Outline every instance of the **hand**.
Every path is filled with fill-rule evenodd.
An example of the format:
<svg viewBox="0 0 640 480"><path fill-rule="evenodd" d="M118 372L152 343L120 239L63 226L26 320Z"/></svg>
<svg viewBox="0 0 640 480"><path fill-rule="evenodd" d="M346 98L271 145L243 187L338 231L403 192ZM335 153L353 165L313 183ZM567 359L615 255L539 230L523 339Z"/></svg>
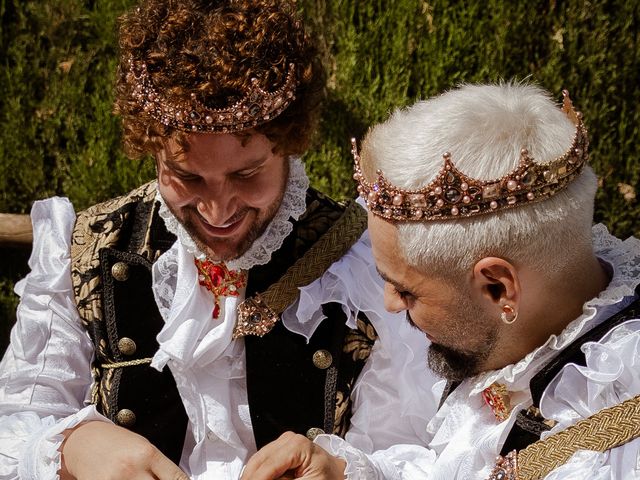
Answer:
<svg viewBox="0 0 640 480"><path fill-rule="evenodd" d="M316 480L343 480L346 464L344 460L334 457L320 447L303 436L289 432L285 432L276 440L268 444L258 451L249 461L244 470L241 480L280 480L293 479Z"/></svg>
<svg viewBox="0 0 640 480"><path fill-rule="evenodd" d="M65 432L66 438L61 446L62 462L60 473L60 480L188 480L188 476L145 438L124 428L106 422L92 421L80 425L74 429Z"/></svg>

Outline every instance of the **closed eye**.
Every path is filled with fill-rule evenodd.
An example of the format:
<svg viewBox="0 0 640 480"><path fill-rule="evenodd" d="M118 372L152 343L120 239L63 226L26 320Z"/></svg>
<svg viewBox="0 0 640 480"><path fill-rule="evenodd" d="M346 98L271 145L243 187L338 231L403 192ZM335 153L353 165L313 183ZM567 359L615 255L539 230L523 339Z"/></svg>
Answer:
<svg viewBox="0 0 640 480"><path fill-rule="evenodd" d="M166 167L171 173L171 174L175 176L179 179L183 181L196 181L202 179L199 175L186 171L181 168L178 163L171 160L167 160L164 162Z"/></svg>
<svg viewBox="0 0 640 480"><path fill-rule="evenodd" d="M395 293L396 294L402 298L405 299L409 298L413 298L413 294L410 292L409 291L400 289L395 286L392 285L393 288Z"/></svg>
<svg viewBox="0 0 640 480"><path fill-rule="evenodd" d="M174 173L180 180L184 181L188 181L190 182L199 180L201 178L199 175L193 174L187 172L179 171L174 171Z"/></svg>
<svg viewBox="0 0 640 480"><path fill-rule="evenodd" d="M262 166L236 172L235 173L234 175L239 178L244 179L249 178L253 176L259 172L261 170Z"/></svg>

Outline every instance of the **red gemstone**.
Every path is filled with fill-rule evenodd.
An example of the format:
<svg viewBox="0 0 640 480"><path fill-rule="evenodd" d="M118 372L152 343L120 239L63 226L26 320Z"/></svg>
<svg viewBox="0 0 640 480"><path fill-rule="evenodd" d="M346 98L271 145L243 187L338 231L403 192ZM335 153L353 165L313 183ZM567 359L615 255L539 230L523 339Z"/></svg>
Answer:
<svg viewBox="0 0 640 480"><path fill-rule="evenodd" d="M224 270L219 266L215 265L210 267L209 273L214 287L218 287L224 278Z"/></svg>
<svg viewBox="0 0 640 480"><path fill-rule="evenodd" d="M213 310L213 318L217 319L219 317L220 311L220 305L217 303L216 303Z"/></svg>

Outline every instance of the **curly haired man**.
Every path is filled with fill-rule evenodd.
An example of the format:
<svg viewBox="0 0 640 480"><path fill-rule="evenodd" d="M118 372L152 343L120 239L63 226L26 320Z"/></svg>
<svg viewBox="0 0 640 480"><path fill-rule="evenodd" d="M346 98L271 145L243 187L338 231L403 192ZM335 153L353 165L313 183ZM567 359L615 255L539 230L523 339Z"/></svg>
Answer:
<svg viewBox="0 0 640 480"><path fill-rule="evenodd" d="M391 381L423 356L411 352L427 347L416 335L389 335L387 328L393 316L383 311L382 284L371 259L364 210L356 203L339 204L310 188L300 156L309 145L325 80L312 41L299 20L293 4L279 0L146 0L122 17L115 109L123 120L125 149L131 157L153 156L158 179L125 195L76 214L67 199L53 198L33 204L34 245L29 276L15 287L21 298L11 344L0 367L0 470L3 477L29 479L195 478L237 479L250 455L288 430L311 438L324 433L337 435L372 453L398 442L420 444L420 419L429 417L419 403L401 404L416 395L404 395ZM388 412L383 420L372 413L381 407Z"/></svg>

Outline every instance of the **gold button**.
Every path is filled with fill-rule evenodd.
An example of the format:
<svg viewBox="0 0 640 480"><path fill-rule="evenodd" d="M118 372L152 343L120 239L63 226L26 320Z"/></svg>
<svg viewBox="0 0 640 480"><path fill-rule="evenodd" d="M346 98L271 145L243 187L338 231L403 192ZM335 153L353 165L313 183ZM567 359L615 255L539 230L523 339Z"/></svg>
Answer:
<svg viewBox="0 0 640 480"><path fill-rule="evenodd" d="M315 427L311 427L313 428L308 429L306 433L306 437L310 440L313 441L317 436L325 433L323 429Z"/></svg>
<svg viewBox="0 0 640 480"><path fill-rule="evenodd" d="M111 271L113 278L119 281L126 281L129 276L129 267L126 263L122 262L117 262L112 266Z"/></svg>
<svg viewBox="0 0 640 480"><path fill-rule="evenodd" d="M121 409L116 416L116 420L118 424L124 427L128 428L133 426L136 422L136 416L132 410L126 409Z"/></svg>
<svg viewBox="0 0 640 480"><path fill-rule="evenodd" d="M332 357L331 353L327 350L322 349L317 351L313 355L313 363L317 368L322 369L326 369L330 367L332 363Z"/></svg>
<svg viewBox="0 0 640 480"><path fill-rule="evenodd" d="M118 342L118 348L121 353L128 356L133 355L136 351L137 346L135 342L131 339L127 337L122 337Z"/></svg>

